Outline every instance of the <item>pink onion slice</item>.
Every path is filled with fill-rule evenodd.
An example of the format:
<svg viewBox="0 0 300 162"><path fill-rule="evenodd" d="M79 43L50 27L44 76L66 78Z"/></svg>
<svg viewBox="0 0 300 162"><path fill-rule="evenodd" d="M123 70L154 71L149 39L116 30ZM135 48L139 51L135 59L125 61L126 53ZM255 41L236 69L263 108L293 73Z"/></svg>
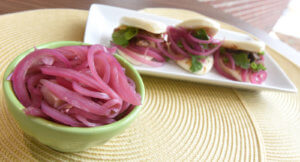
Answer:
<svg viewBox="0 0 300 162"><path fill-rule="evenodd" d="M23 59L20 62L16 67L13 74L12 79L13 88L16 95L20 102L25 106L29 106L31 105L31 101L25 86L25 79L27 72L31 66L35 64L39 64L38 62L45 57L54 57L58 60L62 62L67 66L71 66L69 61L66 57L56 50L50 49L38 49L40 50L36 50L29 55L28 55Z"/></svg>
<svg viewBox="0 0 300 162"><path fill-rule="evenodd" d="M159 43L157 43L157 46L158 48L162 53L163 54L169 58L175 60L181 60L185 58L187 57L183 55L176 55L170 50L166 50L163 46L163 44Z"/></svg>
<svg viewBox="0 0 300 162"><path fill-rule="evenodd" d="M246 82L247 80L248 73L248 69L242 69L241 72L241 77L243 82Z"/></svg>
<svg viewBox="0 0 300 162"><path fill-rule="evenodd" d="M260 84L266 80L267 76L267 72L262 70L261 71L252 73L251 75L250 73L250 82L256 84Z"/></svg>
<svg viewBox="0 0 300 162"><path fill-rule="evenodd" d="M142 57L139 57L138 54L137 54L134 52L126 48L122 48L124 47L117 45L115 46L125 54L134 59L147 65L155 67L158 67L163 65L163 63L154 61L147 60Z"/></svg>
<svg viewBox="0 0 300 162"><path fill-rule="evenodd" d="M42 62L46 65L52 65L54 62L55 61L53 57L44 57L43 59L42 57Z"/></svg>
<svg viewBox="0 0 300 162"><path fill-rule="evenodd" d="M58 83L60 85L64 86L64 87L69 89L72 90L73 88L72 83L69 81L61 77L56 77L56 83Z"/></svg>
<svg viewBox="0 0 300 162"><path fill-rule="evenodd" d="M89 46L62 46L64 47L60 47L56 49L65 55L63 56L65 56L69 59L80 59L82 60L86 59L86 54L89 48Z"/></svg>
<svg viewBox="0 0 300 162"><path fill-rule="evenodd" d="M134 88L130 85L128 81L128 77L125 74L125 70L116 59L113 58L115 57L109 56L110 57L110 61L113 66L114 67L115 67L118 73L117 73L123 88L121 89L113 89L119 93L122 91L127 92L127 94L120 97L124 100L130 103L131 104L136 105L140 105L141 103L141 97L135 90L135 86ZM112 73L114 70L115 69L112 69Z"/></svg>
<svg viewBox="0 0 300 162"><path fill-rule="evenodd" d="M98 123L94 123L90 122L84 117L79 115L75 115L75 118L81 122L86 126L89 127L93 127L103 125L103 124Z"/></svg>
<svg viewBox="0 0 300 162"><path fill-rule="evenodd" d="M173 33L176 31L172 32L172 30L176 30L175 28L171 28L169 27L167 31L168 35L168 40L169 40L171 44L171 48L176 52L185 56L188 56L187 52L180 48L177 44L177 43L173 38L173 34L177 34L179 33ZM183 34L179 34L178 37L177 39L180 40L182 39L178 39L178 38L182 38L183 36Z"/></svg>
<svg viewBox="0 0 300 162"><path fill-rule="evenodd" d="M225 55L229 60L231 67L231 69L235 70L235 62L231 54L226 52Z"/></svg>
<svg viewBox="0 0 300 162"><path fill-rule="evenodd" d="M88 63L89 62L85 61L80 64L74 67L75 70L81 70L87 68L88 68Z"/></svg>
<svg viewBox="0 0 300 162"><path fill-rule="evenodd" d="M55 83L51 82L47 80L41 80L42 84L52 92L55 96L64 101L75 107L82 109L88 112L90 112L98 115L105 116L109 117L115 115L115 110L105 109L100 105L89 99L82 96L77 93L67 89Z"/></svg>
<svg viewBox="0 0 300 162"><path fill-rule="evenodd" d="M101 77L99 75L96 69L95 64L95 56L96 52L98 54L104 55L105 53L103 46L97 45L95 45L91 47L88 52L88 60L89 68L92 74L92 75L95 79L100 85L105 85L109 80L109 72L104 73L106 81L103 81Z"/></svg>
<svg viewBox="0 0 300 162"><path fill-rule="evenodd" d="M164 62L166 60L161 56L160 51L156 50L155 48L147 47L147 48L145 47L133 45L129 45L128 49L132 51L137 53L138 54L144 54L148 56L150 56L157 60L158 61Z"/></svg>
<svg viewBox="0 0 300 162"><path fill-rule="evenodd" d="M208 40L201 40L194 37L190 31L189 33L188 33L186 38L190 39L192 41L202 44L219 44L220 42L221 41L212 38Z"/></svg>
<svg viewBox="0 0 300 162"><path fill-rule="evenodd" d="M62 68L56 67L42 67L41 70L43 74L62 77L77 81L78 82L84 85L86 85L92 88L102 91L106 93L112 98L119 98L119 97L106 83L100 84L88 75L81 73L71 69Z"/></svg>
<svg viewBox="0 0 300 162"><path fill-rule="evenodd" d="M111 65L108 63L107 58L107 54L102 54L100 55L95 55L95 63L97 66L96 65L96 70L100 76L101 77L102 77L104 82L107 83L109 83L111 75L110 70L111 72Z"/></svg>
<svg viewBox="0 0 300 162"><path fill-rule="evenodd" d="M107 100L111 98L105 93L100 92L92 91L83 87L78 83L73 81L72 84L73 89L80 94L84 96L86 96L100 99Z"/></svg>
<svg viewBox="0 0 300 162"><path fill-rule="evenodd" d="M36 107L40 107L40 106L42 99L41 93L39 88L36 87L41 79L46 78L46 76L41 74L35 74L37 75L32 75L28 78L27 82L27 86L31 99L31 106Z"/></svg>
<svg viewBox="0 0 300 162"><path fill-rule="evenodd" d="M129 84L132 88L133 89L137 88L136 87L135 83L131 78L127 77L128 82Z"/></svg>
<svg viewBox="0 0 300 162"><path fill-rule="evenodd" d="M260 58L263 62L264 60L264 55L260 55Z"/></svg>
<svg viewBox="0 0 300 162"><path fill-rule="evenodd" d="M205 52L197 51L191 48L183 38L182 41L181 41L185 49L192 54L196 55L207 56L214 53L216 51L221 47L222 43L223 42L218 43L217 46L216 46L212 49L209 50Z"/></svg>
<svg viewBox="0 0 300 162"><path fill-rule="evenodd" d="M102 105L102 107L106 109L114 107L118 107L116 108L120 107L120 103L119 100L115 99L110 99L112 100L109 100Z"/></svg>
<svg viewBox="0 0 300 162"><path fill-rule="evenodd" d="M106 124L114 122L115 120L111 118L103 117L105 116L100 116L90 113L87 112L77 108L71 108L68 112L68 114L75 115L79 115L85 118L90 121L99 122L104 123L102 124Z"/></svg>
<svg viewBox="0 0 300 162"><path fill-rule="evenodd" d="M111 62L112 67L116 67L111 69L113 70L111 71L112 75L113 76L117 78L114 78L114 81L121 83L120 84L120 88L118 88L115 86L114 85L114 90L118 93L123 100L128 102L131 104L135 105L139 105L141 104L141 100L140 96L135 90L128 82L127 77L124 72L123 69L118 61L111 56L110 57L109 61ZM121 105L121 102L120 103Z"/></svg>
<svg viewBox="0 0 300 162"><path fill-rule="evenodd" d="M138 33L140 34L136 35L137 38L142 38L147 40L150 41L157 43L159 42L163 42L165 40L158 38L156 38L143 34Z"/></svg>
<svg viewBox="0 0 300 162"><path fill-rule="evenodd" d="M76 127L82 126L82 124L81 124L77 121L71 117L65 114L60 112L54 108L50 107L47 103L43 102L42 103L41 108L43 113L47 115L56 121L57 121L64 124Z"/></svg>
<svg viewBox="0 0 300 162"><path fill-rule="evenodd" d="M120 113L120 114L127 110L130 106L131 105L127 102L123 102L122 107Z"/></svg>
<svg viewBox="0 0 300 162"><path fill-rule="evenodd" d="M223 60L220 59L220 52L218 49L214 55L214 66L218 73L227 78L233 80L237 80L230 75L223 71L221 67L219 62Z"/></svg>
<svg viewBox="0 0 300 162"><path fill-rule="evenodd" d="M141 104L140 103L140 98L138 98L136 94L135 89L130 89L130 87L127 81L127 79L124 73L123 69L119 63L112 55L108 55L105 53L101 53L100 56L98 52L98 54L99 56L106 57L106 58L110 63L110 64L113 69L110 70L112 70L111 73L113 77L111 80L116 80L120 79L127 82L127 83L121 82L124 83L120 88L114 88L115 91L119 94L122 99L127 101L132 104L137 105ZM119 101L118 99L119 106L120 108L121 104L120 99ZM114 75L112 72L114 69L116 72ZM127 94L124 94L125 93Z"/></svg>
<svg viewBox="0 0 300 162"><path fill-rule="evenodd" d="M41 109L31 106L28 107L24 109L25 114L32 116L38 117L47 118L47 115L42 112Z"/></svg>

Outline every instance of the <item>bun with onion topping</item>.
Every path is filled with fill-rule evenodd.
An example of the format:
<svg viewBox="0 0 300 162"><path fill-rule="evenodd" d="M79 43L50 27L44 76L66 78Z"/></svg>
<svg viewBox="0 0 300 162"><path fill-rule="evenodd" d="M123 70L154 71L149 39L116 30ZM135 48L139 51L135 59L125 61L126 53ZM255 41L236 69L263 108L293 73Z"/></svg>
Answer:
<svg viewBox="0 0 300 162"><path fill-rule="evenodd" d="M160 44L158 47L166 57L168 57L173 60L181 67L187 71L191 72L195 74L200 75L208 73L211 69L213 65L213 58L212 54L220 47L222 42L213 38L215 34L219 31L220 25L216 22L210 19L204 18L196 18L187 20L180 23L175 27L169 26L167 29L167 42L164 44Z"/></svg>
<svg viewBox="0 0 300 162"><path fill-rule="evenodd" d="M255 84L260 84L265 81L267 76L266 69L264 62L264 58L265 44L260 41L250 40L246 41L232 40L225 40L223 43L221 48L215 53L214 57L215 61L214 66L219 73L224 76L230 79L245 82L249 82Z"/></svg>
<svg viewBox="0 0 300 162"><path fill-rule="evenodd" d="M121 18L120 22L120 26L115 29L112 35L112 42L118 49L118 53L126 59L133 64L138 65L146 65L156 67L163 65L165 61L165 57L163 57L157 47L157 43L164 42L164 38L163 37L166 30L166 25L160 22L153 20L136 17L128 17L126 16Z"/></svg>

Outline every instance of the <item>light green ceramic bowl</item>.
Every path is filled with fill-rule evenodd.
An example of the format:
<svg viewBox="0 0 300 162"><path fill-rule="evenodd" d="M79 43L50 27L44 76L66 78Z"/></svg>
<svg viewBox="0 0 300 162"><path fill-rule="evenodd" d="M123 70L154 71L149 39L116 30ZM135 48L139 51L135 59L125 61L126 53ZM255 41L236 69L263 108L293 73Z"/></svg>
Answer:
<svg viewBox="0 0 300 162"><path fill-rule="evenodd" d="M28 116L23 111L24 107L18 100L15 95L12 88L11 82L6 79L20 61L28 54L34 50L33 48L21 54L10 63L5 72L3 80L3 85L4 95L6 100L6 104L9 111L16 120L23 131L30 136L31 136L40 142L56 150L63 152L76 152L83 151L90 147L99 145L103 144L113 137L120 133L127 127L131 124L138 114L142 107L143 106L137 106L126 116L120 120L111 124L96 127L88 128L71 127L62 125L40 118ZM142 79L137 71L133 68L131 64L118 55L114 55L120 63L126 70L126 75L135 81L137 88L137 92L141 95L142 99L142 104L144 99L144 87ZM77 45L87 45L81 42L67 41L62 41L58 42L54 42L41 45L36 47L39 49L42 48L56 48L64 46Z"/></svg>

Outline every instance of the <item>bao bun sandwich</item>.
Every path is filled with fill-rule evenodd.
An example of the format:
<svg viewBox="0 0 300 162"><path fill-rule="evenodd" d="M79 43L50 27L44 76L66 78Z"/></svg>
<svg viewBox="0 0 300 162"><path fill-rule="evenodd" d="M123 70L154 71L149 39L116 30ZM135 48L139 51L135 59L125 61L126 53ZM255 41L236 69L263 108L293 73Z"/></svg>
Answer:
<svg viewBox="0 0 300 162"><path fill-rule="evenodd" d="M159 43L164 42L164 34L166 31L166 26L162 23L157 21L134 17L122 17L120 21L120 26L115 29L112 35L112 42L118 49L118 53L126 59L133 64L138 65L144 64L146 65L155 67L163 65L165 61L165 57L162 56L156 44Z"/></svg>
<svg viewBox="0 0 300 162"><path fill-rule="evenodd" d="M256 84L260 84L265 81L267 76L266 69L264 62L264 54L265 46L264 42L252 40L248 41L230 40L225 40L223 43L221 48L215 53L214 57L215 61L214 66L219 73L224 76L230 79L244 82L248 82Z"/></svg>
<svg viewBox="0 0 300 162"><path fill-rule="evenodd" d="M167 31L167 41L165 45L161 44L158 47L164 55L175 61L178 65L187 71L200 75L208 73L211 69L213 65L213 53L220 47L222 42L213 38L215 34L219 31L220 25L216 22L210 19L204 18L196 18L187 20L180 23L175 27L168 26Z"/></svg>

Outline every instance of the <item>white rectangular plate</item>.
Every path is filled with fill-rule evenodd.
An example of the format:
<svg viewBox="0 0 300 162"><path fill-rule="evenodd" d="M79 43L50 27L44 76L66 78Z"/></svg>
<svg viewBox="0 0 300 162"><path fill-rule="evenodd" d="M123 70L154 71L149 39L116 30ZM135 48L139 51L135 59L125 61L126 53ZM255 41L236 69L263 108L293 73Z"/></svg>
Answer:
<svg viewBox="0 0 300 162"><path fill-rule="evenodd" d="M276 62L266 53L265 60L265 66L267 67L267 71L268 75L267 80L263 84L259 85L249 83L234 81L228 79L221 76L213 69L207 74L201 76L190 73L184 70L179 67L174 63L170 61L161 67L153 68L155 67L139 66L134 66L141 74L183 80L216 85L246 89L259 90L275 90L293 92L297 92L297 89ZM124 16L137 16L145 18L149 18L155 20L160 21L168 25L174 25L181 21L173 19L166 18L122 8L96 4L93 4L90 9L84 37L84 42L92 44L100 44L108 46L110 45L111 37L114 28L118 27L120 18ZM249 36L239 33L223 29L222 28L216 36L216 37L221 39L226 38L234 37L238 39L244 40L251 39Z"/></svg>

